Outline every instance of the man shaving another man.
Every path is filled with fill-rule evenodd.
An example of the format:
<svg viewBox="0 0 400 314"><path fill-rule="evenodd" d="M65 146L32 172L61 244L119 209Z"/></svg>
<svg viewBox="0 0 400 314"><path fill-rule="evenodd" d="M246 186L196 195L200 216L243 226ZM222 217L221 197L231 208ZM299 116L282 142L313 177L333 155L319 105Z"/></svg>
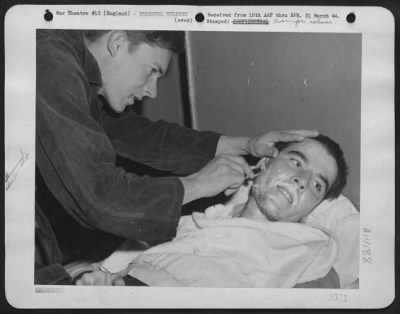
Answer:
<svg viewBox="0 0 400 314"><path fill-rule="evenodd" d="M118 274L112 274L99 270L84 274L77 281L77 285L123 285L125 280L133 277L151 286L233 287L294 287L326 276L331 269L336 255L336 244L333 236L319 228L300 223L323 199L334 199L338 197L346 184L347 168L342 151L338 145L326 136L320 135L314 138L308 138L301 142L278 143L279 154L276 158L260 160L259 166L262 170L255 179L247 202L243 204L211 207L204 212L182 217L178 228L177 237L172 241L150 248L134 258L126 270Z"/></svg>
<svg viewBox="0 0 400 314"><path fill-rule="evenodd" d="M123 239L149 241L164 241L174 237L183 205L200 198L214 196L224 191L233 192L248 177L252 178L254 174L242 156L251 154L257 158L274 154L273 143L280 141L301 141L304 137L315 136L318 132L306 131L270 132L255 136L228 136L208 131L198 131L163 121L153 122L127 108L147 97L154 98L158 95L157 83L167 72L172 55L183 50L183 32L162 31L108 30L37 30L36 43L36 174L35 217L35 284L71 284L72 280L65 269L70 263L83 258L98 260L110 254ZM142 165L165 174L159 177L139 174ZM117 162L120 157L136 164L134 168L122 169Z"/></svg>

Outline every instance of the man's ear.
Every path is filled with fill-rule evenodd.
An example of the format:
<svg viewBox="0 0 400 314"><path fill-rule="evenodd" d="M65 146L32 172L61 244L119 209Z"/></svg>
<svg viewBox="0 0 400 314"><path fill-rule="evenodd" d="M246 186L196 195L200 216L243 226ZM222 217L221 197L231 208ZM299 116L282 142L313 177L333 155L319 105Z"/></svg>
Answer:
<svg viewBox="0 0 400 314"><path fill-rule="evenodd" d="M128 39L125 31L122 31L118 30L116 31L111 31L111 32L108 38L107 45L107 49L109 53L112 57L115 57L122 46Z"/></svg>

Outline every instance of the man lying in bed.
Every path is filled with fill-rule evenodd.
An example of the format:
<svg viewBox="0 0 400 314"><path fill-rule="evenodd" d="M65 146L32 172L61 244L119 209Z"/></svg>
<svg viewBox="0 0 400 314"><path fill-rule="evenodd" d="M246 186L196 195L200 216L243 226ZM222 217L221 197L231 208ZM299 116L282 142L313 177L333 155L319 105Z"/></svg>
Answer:
<svg viewBox="0 0 400 314"><path fill-rule="evenodd" d="M117 274L112 274L99 270L84 274L77 282L78 285L124 285L124 280L154 286L230 287L307 287L308 283L315 281L313 287L324 287L324 282L331 288L339 288L338 279L332 268L337 249L334 237L325 230L303 224L302 220L324 199L333 199L338 197L346 184L347 168L342 151L338 145L326 136L320 135L314 138L306 138L303 142L278 143L279 155L273 159L260 161L261 171L254 181L248 200L245 204L228 206L219 205L208 208L205 213L195 213L181 218L176 238L169 242L152 247L135 257L124 271ZM326 278L319 284L317 279Z"/></svg>

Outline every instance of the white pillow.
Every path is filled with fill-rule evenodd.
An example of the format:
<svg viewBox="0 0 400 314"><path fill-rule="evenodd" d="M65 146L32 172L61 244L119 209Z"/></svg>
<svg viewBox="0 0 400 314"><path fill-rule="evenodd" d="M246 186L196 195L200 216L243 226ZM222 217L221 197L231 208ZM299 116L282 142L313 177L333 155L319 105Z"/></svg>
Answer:
<svg viewBox="0 0 400 314"><path fill-rule="evenodd" d="M352 203L347 197L340 195L336 200L326 200L320 203L307 217L304 222L307 224L321 226L330 230L336 236L338 245L338 251L334 267L339 276L340 280L341 288L354 288L353 283L358 279L359 273L359 260L360 226L360 217L359 213Z"/></svg>
<svg viewBox="0 0 400 314"><path fill-rule="evenodd" d="M318 226L329 230L336 237L338 246L338 251L334 267L340 279L341 288L355 288L354 282L359 278L359 264L360 218L359 213L352 203L347 197L340 195L336 200L326 200L322 202L305 218L303 222L309 225ZM240 188L230 199L226 204L240 204L247 201L251 184Z"/></svg>

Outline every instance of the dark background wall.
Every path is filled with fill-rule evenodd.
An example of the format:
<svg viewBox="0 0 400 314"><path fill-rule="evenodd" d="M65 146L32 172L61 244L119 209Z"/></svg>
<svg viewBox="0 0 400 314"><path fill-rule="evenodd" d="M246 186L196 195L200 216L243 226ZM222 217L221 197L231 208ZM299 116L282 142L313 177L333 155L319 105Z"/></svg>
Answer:
<svg viewBox="0 0 400 314"><path fill-rule="evenodd" d="M361 34L353 34L221 32L187 32L189 53L188 60L189 84L192 90L191 110L194 127L203 130L213 130L229 135L250 135L272 130L295 129L315 129L331 137L341 145L349 165L350 172L348 184L344 192L359 208L360 177L361 63ZM162 118L183 124L183 113L181 105L188 106L187 101L183 101L180 92L179 66L175 59L166 80L160 82L159 99L146 102L143 113L154 119Z"/></svg>

